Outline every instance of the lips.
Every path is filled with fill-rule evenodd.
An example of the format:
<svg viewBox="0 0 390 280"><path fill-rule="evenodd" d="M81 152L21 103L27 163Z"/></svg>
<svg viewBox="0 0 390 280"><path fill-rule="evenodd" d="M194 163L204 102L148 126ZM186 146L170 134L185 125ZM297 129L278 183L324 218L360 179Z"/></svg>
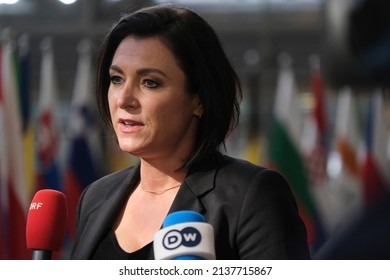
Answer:
<svg viewBox="0 0 390 280"><path fill-rule="evenodd" d="M132 132L138 131L140 129L144 126L144 124L140 122L132 120L126 119L119 119L119 127L120 131L127 133Z"/></svg>
<svg viewBox="0 0 390 280"><path fill-rule="evenodd" d="M130 121L121 121L122 124L127 125L131 125L129 126L135 125L139 125L139 123L138 122Z"/></svg>
<svg viewBox="0 0 390 280"><path fill-rule="evenodd" d="M128 119L126 119L120 118L118 122L125 125L131 125L129 126L139 125L143 125L142 123L134 120Z"/></svg>

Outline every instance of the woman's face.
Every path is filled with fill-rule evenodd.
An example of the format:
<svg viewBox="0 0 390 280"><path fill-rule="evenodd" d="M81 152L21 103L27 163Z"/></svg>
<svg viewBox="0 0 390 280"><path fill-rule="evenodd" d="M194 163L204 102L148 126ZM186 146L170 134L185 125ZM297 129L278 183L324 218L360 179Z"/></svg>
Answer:
<svg viewBox="0 0 390 280"><path fill-rule="evenodd" d="M193 145L198 122L197 116L202 113L202 107L197 95L189 94L185 88L185 75L178 65L172 52L156 37L144 38L140 39L129 36L122 41L115 52L109 72L110 78L110 84L108 92L108 99L112 123L121 149L132 154L145 159L153 159L176 158L185 159L191 151Z"/></svg>

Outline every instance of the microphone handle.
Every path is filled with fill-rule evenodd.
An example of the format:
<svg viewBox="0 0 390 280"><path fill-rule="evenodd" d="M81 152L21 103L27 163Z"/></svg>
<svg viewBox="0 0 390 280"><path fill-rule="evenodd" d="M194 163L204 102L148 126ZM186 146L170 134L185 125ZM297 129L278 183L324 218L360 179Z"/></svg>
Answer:
<svg viewBox="0 0 390 280"><path fill-rule="evenodd" d="M41 250L35 249L37 250L32 250L32 260L51 260L52 256L52 251L46 250Z"/></svg>

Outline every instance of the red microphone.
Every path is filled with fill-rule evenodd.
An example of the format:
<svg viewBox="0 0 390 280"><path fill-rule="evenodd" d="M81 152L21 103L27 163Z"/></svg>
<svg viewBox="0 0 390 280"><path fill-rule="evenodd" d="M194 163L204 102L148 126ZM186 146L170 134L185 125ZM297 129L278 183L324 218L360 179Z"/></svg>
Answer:
<svg viewBox="0 0 390 280"><path fill-rule="evenodd" d="M65 236L68 214L68 210L66 197L62 192L51 189L44 189L37 192L34 196L29 209L26 227L26 234L27 248L32 250L32 260L50 260L52 256L52 252L60 250Z"/></svg>

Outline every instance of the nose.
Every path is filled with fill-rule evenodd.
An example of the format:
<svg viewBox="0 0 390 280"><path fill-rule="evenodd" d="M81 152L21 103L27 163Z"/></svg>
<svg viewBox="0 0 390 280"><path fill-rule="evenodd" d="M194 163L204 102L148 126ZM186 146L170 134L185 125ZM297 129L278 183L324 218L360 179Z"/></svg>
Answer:
<svg viewBox="0 0 390 280"><path fill-rule="evenodd" d="M122 109L129 108L135 108L139 106L138 98L137 97L136 88L129 83L124 86L121 90L118 96L117 102L117 106Z"/></svg>

